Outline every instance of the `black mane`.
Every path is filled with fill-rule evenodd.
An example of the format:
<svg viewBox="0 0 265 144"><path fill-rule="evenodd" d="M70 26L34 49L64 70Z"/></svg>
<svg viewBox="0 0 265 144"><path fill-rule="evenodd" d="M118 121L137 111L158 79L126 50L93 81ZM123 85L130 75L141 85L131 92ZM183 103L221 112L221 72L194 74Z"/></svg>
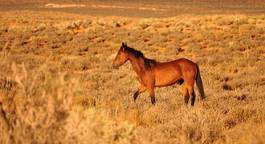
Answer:
<svg viewBox="0 0 265 144"><path fill-rule="evenodd" d="M127 46L126 47L126 51L134 56L134 57L139 58L143 58L144 62L144 64L145 68L149 69L155 65L156 63L156 61L155 60L146 58L142 52L134 49Z"/></svg>
<svg viewBox="0 0 265 144"><path fill-rule="evenodd" d="M144 58L144 54L140 51L134 49L126 46L126 51L128 52L137 58L141 58L140 57Z"/></svg>

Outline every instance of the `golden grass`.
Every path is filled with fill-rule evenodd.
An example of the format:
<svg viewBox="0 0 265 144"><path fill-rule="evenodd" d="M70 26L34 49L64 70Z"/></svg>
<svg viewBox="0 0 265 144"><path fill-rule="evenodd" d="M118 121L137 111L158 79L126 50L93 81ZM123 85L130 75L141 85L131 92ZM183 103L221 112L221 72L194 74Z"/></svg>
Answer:
<svg viewBox="0 0 265 144"><path fill-rule="evenodd" d="M0 123L0 143L158 143L264 143L265 119L265 100L264 96L265 84L265 45L265 15L259 15L188 15L161 19L143 18L107 17L93 17L61 13L19 11L21 12L1 12L0 21L0 100L1 104ZM183 98L179 91L179 86L172 86L156 90L157 104L152 106L147 93L142 94L135 104L132 99L132 95L138 84L131 66L126 64L118 70L112 70L111 63L122 41L127 42L129 46L136 48L144 52L146 56L161 61L167 61L182 57L191 59L199 63L207 97L206 102L197 100L194 107L184 105Z"/></svg>

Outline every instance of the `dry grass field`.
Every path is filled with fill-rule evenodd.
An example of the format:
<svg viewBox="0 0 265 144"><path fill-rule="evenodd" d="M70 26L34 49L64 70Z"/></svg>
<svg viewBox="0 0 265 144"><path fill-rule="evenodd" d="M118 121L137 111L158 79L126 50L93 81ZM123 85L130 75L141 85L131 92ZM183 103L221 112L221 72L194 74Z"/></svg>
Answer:
<svg viewBox="0 0 265 144"><path fill-rule="evenodd" d="M93 16L51 11L14 10L12 11L0 11L0 133L0 144L38 143L77 143L102 144L106 143L115 144L160 144L227 143L260 144L265 143L265 21L265 15L261 13L249 14L205 14L201 15L189 14L178 15L173 17L153 18L114 16ZM200 101L198 96L194 107L184 105L184 99L179 90L181 86L177 85L156 89L157 102L155 106L151 104L147 93L142 94L134 104L132 96L138 86L138 82L130 64L128 63L118 69L112 69L111 64L122 42L126 42L130 46L142 51L148 57L162 62L184 57L199 63L206 94L206 101Z"/></svg>

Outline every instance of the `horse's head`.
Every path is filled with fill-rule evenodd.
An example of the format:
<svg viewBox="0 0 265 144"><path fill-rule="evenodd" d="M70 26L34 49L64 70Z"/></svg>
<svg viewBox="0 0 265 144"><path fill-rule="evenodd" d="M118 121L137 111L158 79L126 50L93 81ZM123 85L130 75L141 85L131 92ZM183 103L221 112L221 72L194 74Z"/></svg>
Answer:
<svg viewBox="0 0 265 144"><path fill-rule="evenodd" d="M112 66L115 68L117 68L124 64L128 59L128 56L126 52L127 45L126 43L122 43L122 44L112 64Z"/></svg>

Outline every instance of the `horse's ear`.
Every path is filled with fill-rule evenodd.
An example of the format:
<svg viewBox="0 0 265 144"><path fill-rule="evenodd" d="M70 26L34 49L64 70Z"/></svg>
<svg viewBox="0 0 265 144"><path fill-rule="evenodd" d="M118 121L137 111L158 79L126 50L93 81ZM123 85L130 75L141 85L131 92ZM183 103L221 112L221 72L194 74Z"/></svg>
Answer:
<svg viewBox="0 0 265 144"><path fill-rule="evenodd" d="M127 45L127 43L126 42L122 42L122 46L126 47Z"/></svg>
<svg viewBox="0 0 265 144"><path fill-rule="evenodd" d="M123 41L122 43L121 50L124 51L125 47L125 45Z"/></svg>

